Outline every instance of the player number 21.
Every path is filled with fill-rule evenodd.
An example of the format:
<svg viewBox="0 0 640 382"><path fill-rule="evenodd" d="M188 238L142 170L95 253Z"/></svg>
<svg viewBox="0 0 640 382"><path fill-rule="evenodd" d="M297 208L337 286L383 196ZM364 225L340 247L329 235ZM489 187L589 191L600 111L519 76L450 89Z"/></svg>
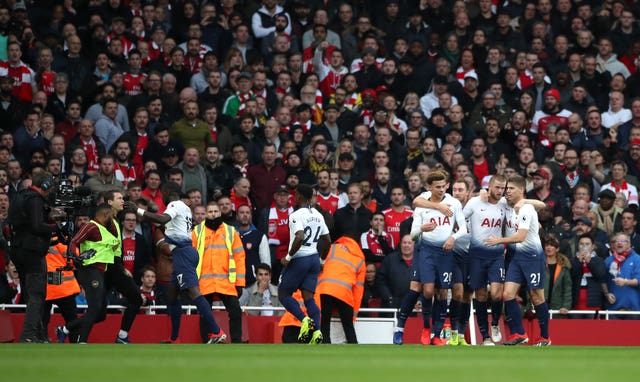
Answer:
<svg viewBox="0 0 640 382"><path fill-rule="evenodd" d="M532 273L530 274L531 284L535 285L539 283L541 279L541 274L539 273Z"/></svg>
<svg viewBox="0 0 640 382"><path fill-rule="evenodd" d="M304 237L302 245L307 246L311 246L311 245L316 243L319 241L320 231L320 227L317 227L316 230L315 235L313 235L313 240L310 241L310 240L312 236L312 229L309 225L304 228Z"/></svg>

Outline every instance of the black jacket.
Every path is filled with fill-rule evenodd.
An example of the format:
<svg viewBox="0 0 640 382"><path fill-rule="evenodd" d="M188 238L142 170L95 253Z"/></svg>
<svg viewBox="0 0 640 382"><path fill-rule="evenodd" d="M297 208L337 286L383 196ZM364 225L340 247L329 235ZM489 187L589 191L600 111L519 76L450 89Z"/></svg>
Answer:
<svg viewBox="0 0 640 382"><path fill-rule="evenodd" d="M350 204L344 207L337 210L334 215L335 226L331 236L334 238L338 238L342 236L348 236L359 242L361 234L369 230L372 213L366 207L362 206L355 210Z"/></svg>
<svg viewBox="0 0 640 382"><path fill-rule="evenodd" d="M11 243L12 252L15 254L17 250L21 250L21 253L29 253L36 259L44 258L47 252L52 234L56 229L56 225L47 223L48 216L50 209L45 199L37 192L31 188L28 188L19 192L19 193L11 203L9 210L8 220L12 226L13 236Z"/></svg>
<svg viewBox="0 0 640 382"><path fill-rule="evenodd" d="M410 268L402 258L400 252L394 252L386 255L377 271L375 279L375 284L379 295L382 301L382 307L389 308L399 308L405 295L409 290L410 272Z"/></svg>
<svg viewBox="0 0 640 382"><path fill-rule="evenodd" d="M593 256L587 265L588 268L591 273L591 276L586 278L587 284L587 305L594 307L604 307L604 295L601 289L601 285L607 282L607 271L603 259L598 256ZM577 257L570 257L571 265L572 291L572 305L575 306L578 300L579 294L581 287L581 283L584 273L583 268L583 264L579 261Z"/></svg>

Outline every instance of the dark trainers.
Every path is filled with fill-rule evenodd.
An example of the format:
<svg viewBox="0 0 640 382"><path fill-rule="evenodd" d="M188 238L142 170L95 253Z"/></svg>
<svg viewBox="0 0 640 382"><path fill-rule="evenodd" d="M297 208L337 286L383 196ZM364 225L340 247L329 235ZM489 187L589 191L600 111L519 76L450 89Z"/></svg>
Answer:
<svg viewBox="0 0 640 382"><path fill-rule="evenodd" d="M115 341L116 344L131 344L131 342L128 336L124 338L117 336L116 340Z"/></svg>
<svg viewBox="0 0 640 382"><path fill-rule="evenodd" d="M226 340L227 336L225 332L221 329L220 329L219 333L215 334L209 334L209 339L206 344L213 344L222 343Z"/></svg>
<svg viewBox="0 0 640 382"><path fill-rule="evenodd" d="M57 337L57 342L60 343L65 343L68 336L69 335L65 333L62 326L58 326L55 328L55 332Z"/></svg>

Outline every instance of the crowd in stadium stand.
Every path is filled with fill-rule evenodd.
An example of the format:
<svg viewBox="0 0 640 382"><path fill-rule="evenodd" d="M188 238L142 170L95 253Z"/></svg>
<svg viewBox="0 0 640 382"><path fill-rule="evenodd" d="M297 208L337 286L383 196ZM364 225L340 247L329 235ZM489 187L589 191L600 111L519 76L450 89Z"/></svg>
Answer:
<svg viewBox="0 0 640 382"><path fill-rule="evenodd" d="M551 285L550 308L565 313L572 309L640 310L640 262L625 265L626 258L640 252L638 220L640 157L640 8L635 1L509 0L355 0L351 1L291 0L155 0L1 1L0 7L0 218L6 219L8 207L18 191L30 185L30 175L41 170L90 188L96 201L107 191L119 190L145 210L163 213L162 187L168 180L178 183L191 202L195 224L205 219L209 202L217 203L226 222L238 227L246 252L246 301L277 306L272 283L277 284L289 243L288 215L293 212L296 185L307 183L317 189L317 208L324 216L333 240L346 235L360 243L368 263L363 307L397 307L407 290L413 244L408 237L413 199L424 191L429 171L446 170L454 180L466 180L471 196L487 186L493 174L525 176L528 198L542 200L547 207L539 211ZM170 261L154 248L155 227L130 213L119 217L123 226L123 261L149 303L163 304L162 291L169 279ZM8 259L0 255L0 303L23 303L19 279ZM618 254L616 241L629 241ZM266 300L250 294L267 291Z"/></svg>

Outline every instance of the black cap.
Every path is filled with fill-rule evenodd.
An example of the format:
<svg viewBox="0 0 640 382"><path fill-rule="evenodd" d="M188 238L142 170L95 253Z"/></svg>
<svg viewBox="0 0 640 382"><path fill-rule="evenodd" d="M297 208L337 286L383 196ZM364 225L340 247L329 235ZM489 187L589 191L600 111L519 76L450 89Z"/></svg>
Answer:
<svg viewBox="0 0 640 382"><path fill-rule="evenodd" d="M283 192L288 194L289 192L289 191L286 185L280 185L275 187L274 193L278 193Z"/></svg>
<svg viewBox="0 0 640 382"><path fill-rule="evenodd" d="M324 110L327 111L331 109L333 109L337 111L340 111L340 107L336 104L334 103L330 103L324 107Z"/></svg>
<svg viewBox="0 0 640 382"><path fill-rule="evenodd" d="M248 79L250 82L252 79L252 75L248 72L240 72L236 78L236 82L237 81L243 78Z"/></svg>
<svg viewBox="0 0 640 382"><path fill-rule="evenodd" d="M599 198L609 198L615 200L616 198L615 192L609 189L604 189L606 190L602 190L598 195Z"/></svg>
<svg viewBox="0 0 640 382"><path fill-rule="evenodd" d="M574 224L576 224L579 222L581 222L590 227L592 226L592 223L590 219L584 216L580 216L582 217L579 217L574 220Z"/></svg>
<svg viewBox="0 0 640 382"><path fill-rule="evenodd" d="M442 75L436 75L434 78L433 83L436 84L448 84L448 79L446 76Z"/></svg>
<svg viewBox="0 0 640 382"><path fill-rule="evenodd" d="M175 147L171 146L166 146L163 151L162 153L162 157L164 158L169 157L178 156L178 153Z"/></svg>

